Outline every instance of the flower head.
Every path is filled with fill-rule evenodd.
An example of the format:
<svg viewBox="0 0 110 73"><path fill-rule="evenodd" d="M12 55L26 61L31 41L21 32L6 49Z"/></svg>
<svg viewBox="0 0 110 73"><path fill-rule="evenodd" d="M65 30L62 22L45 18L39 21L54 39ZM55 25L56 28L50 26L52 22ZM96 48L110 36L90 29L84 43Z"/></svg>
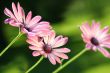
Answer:
<svg viewBox="0 0 110 73"><path fill-rule="evenodd" d="M91 26L87 23L84 23L80 28L82 32L82 36L83 40L86 44L86 48L91 49L95 51L97 50L101 52L104 56L110 58L110 53L104 48L110 48L110 34L108 34L109 29L108 26L107 26L102 29L100 27L100 23L96 23L94 20Z"/></svg>
<svg viewBox="0 0 110 73"><path fill-rule="evenodd" d="M63 37L62 35L60 36L55 37L55 32L53 31L51 32L50 33L50 34L42 38L40 38L37 36L29 36L27 42L31 45L29 47L32 51L33 49L33 51L32 55L35 56L43 55L44 57L48 58L50 62L54 65L57 63L55 62L61 63L61 62L60 58L67 59L68 59L68 56L65 54L63 53L67 53L71 51L67 48L58 48L66 44L68 39L67 37Z"/></svg>
<svg viewBox="0 0 110 73"><path fill-rule="evenodd" d="M10 17L5 20L5 23L8 23L13 26L18 27L21 29L21 32L26 33L29 35L39 35L43 36L44 35L50 31L52 27L50 26L49 22L43 21L40 22L41 18L41 16L36 16L32 18L32 12L30 11L25 18L25 13L23 9L20 5L18 1L17 7L13 2L12 4L12 8L13 12L10 12L12 11L7 8L6 7L4 11L5 15L8 15L6 16Z"/></svg>

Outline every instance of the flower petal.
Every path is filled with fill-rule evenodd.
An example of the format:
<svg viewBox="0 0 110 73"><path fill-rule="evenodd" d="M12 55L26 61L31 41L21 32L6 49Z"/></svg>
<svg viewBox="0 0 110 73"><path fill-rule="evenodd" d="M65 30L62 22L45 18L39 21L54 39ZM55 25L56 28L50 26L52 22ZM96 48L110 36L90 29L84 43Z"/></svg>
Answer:
<svg viewBox="0 0 110 73"><path fill-rule="evenodd" d="M109 27L107 26L105 27L101 30L100 31L98 35L97 34L97 38L101 41L107 37L108 36L107 32L109 31Z"/></svg>
<svg viewBox="0 0 110 73"><path fill-rule="evenodd" d="M70 49L66 48L60 48L56 49L52 49L57 52L66 53L70 52Z"/></svg>
<svg viewBox="0 0 110 73"><path fill-rule="evenodd" d="M41 20L41 16L36 16L32 18L32 19L27 26L28 27L33 27L34 25L38 25L36 24Z"/></svg>
<svg viewBox="0 0 110 73"><path fill-rule="evenodd" d="M90 38L91 36L91 29L88 23L84 23L80 28L84 35L86 35L87 38Z"/></svg>
<svg viewBox="0 0 110 73"><path fill-rule="evenodd" d="M82 36L84 42L86 43L90 43L90 39L91 37L88 38L86 35L82 34L81 36Z"/></svg>
<svg viewBox="0 0 110 73"><path fill-rule="evenodd" d="M20 19L17 19L21 22L23 22L22 17L23 17L22 12L23 14L22 9L18 1L17 7L18 11L18 18Z"/></svg>
<svg viewBox="0 0 110 73"><path fill-rule="evenodd" d="M48 54L49 61L54 65L56 64L56 62L54 56L52 54Z"/></svg>
<svg viewBox="0 0 110 73"><path fill-rule="evenodd" d="M55 60L59 63L62 64L62 63L59 57L55 56Z"/></svg>
<svg viewBox="0 0 110 73"><path fill-rule="evenodd" d="M68 38L66 37L62 38L60 38L56 41L55 42L53 46L52 47L54 48L62 46L66 44L68 40Z"/></svg>
<svg viewBox="0 0 110 73"><path fill-rule="evenodd" d="M32 12L30 11L26 17L26 22L24 23L29 24L30 21L32 16Z"/></svg>
<svg viewBox="0 0 110 73"><path fill-rule="evenodd" d="M97 49L105 56L105 57L110 58L110 53L106 50L103 48L101 47Z"/></svg>
<svg viewBox="0 0 110 73"><path fill-rule="evenodd" d="M66 54L53 51L53 54L64 59L68 59L68 56Z"/></svg>
<svg viewBox="0 0 110 73"><path fill-rule="evenodd" d="M98 21L97 24L94 20L92 23L92 25L91 29L93 34L98 32L100 29L100 23Z"/></svg>
<svg viewBox="0 0 110 73"><path fill-rule="evenodd" d="M92 45L90 44L86 44L86 48L89 49L93 48L92 47Z"/></svg>
<svg viewBox="0 0 110 73"><path fill-rule="evenodd" d="M15 4L13 2L12 4L12 9L14 14L17 19L19 19L17 9Z"/></svg>
<svg viewBox="0 0 110 73"><path fill-rule="evenodd" d="M27 40L28 43L37 47L42 48L43 46L43 44L40 38L38 37L33 36L29 36Z"/></svg>
<svg viewBox="0 0 110 73"><path fill-rule="evenodd" d="M30 46L28 47L32 50L42 50L42 48L34 46Z"/></svg>
<svg viewBox="0 0 110 73"><path fill-rule="evenodd" d="M12 18L16 19L12 12L7 8L5 8L4 11L5 15L6 15Z"/></svg>
<svg viewBox="0 0 110 73"><path fill-rule="evenodd" d="M52 28L49 23L50 22L46 22L42 21L43 22L39 22L37 26L36 25L32 28L33 30L44 29L51 29Z"/></svg>
<svg viewBox="0 0 110 73"><path fill-rule="evenodd" d="M31 54L34 56L39 56L40 54L40 52L36 51L35 51Z"/></svg>

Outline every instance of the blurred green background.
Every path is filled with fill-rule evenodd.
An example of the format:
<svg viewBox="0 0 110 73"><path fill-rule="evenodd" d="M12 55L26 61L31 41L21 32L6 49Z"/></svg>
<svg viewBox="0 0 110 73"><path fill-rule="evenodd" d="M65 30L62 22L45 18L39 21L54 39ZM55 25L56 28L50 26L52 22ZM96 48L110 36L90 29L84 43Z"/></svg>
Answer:
<svg viewBox="0 0 110 73"><path fill-rule="evenodd" d="M57 35L61 34L69 37L69 40L66 46L67 47L71 49L71 53L70 53L67 55L71 58L73 56L74 56L83 49L85 45L82 40L81 35L80 37L81 33L79 27L82 23L87 21L91 24L92 20L100 21L102 25L110 25L110 0L0 0L0 51L2 51L8 44L18 33L18 28L13 27L7 24L4 24L4 19L8 18L3 13L5 7L7 7L11 9L11 3L13 2L17 3L19 1L21 5L24 9L26 13L30 11L30 9L33 13L33 16L37 15L41 15L43 17L42 20L49 21L53 27L53 28L57 33ZM34 57L31 55L32 51L28 49L28 45L25 40L26 40L26 36L24 36L17 41L1 58L0 56L0 73L23 73L30 67L34 64L36 63L39 58L40 57ZM110 59L105 58L101 53L89 51L90 52L87 52L78 59L72 63L67 67L58 73L110 73ZM54 66L47 60L49 59L45 59L39 64L40 65L31 72L29 73L50 73L54 70L60 65L58 64ZM67 60L63 61L66 62Z"/></svg>

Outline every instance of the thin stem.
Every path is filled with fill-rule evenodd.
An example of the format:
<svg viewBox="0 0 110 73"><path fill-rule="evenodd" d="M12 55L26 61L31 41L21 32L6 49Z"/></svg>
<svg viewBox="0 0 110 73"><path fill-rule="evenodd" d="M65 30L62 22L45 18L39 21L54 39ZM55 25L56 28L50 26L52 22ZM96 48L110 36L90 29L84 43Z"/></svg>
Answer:
<svg viewBox="0 0 110 73"><path fill-rule="evenodd" d="M1 57L13 44L24 34L20 32L19 33L9 44L0 54Z"/></svg>
<svg viewBox="0 0 110 73"><path fill-rule="evenodd" d="M43 60L43 55L32 67L28 69L25 73L29 73L31 71L36 67L37 67L42 60Z"/></svg>
<svg viewBox="0 0 110 73"><path fill-rule="evenodd" d="M54 71L51 73L58 73L60 71L72 62L78 58L88 50L86 49L83 50L77 54L77 55L73 57L68 61L61 66L59 67Z"/></svg>

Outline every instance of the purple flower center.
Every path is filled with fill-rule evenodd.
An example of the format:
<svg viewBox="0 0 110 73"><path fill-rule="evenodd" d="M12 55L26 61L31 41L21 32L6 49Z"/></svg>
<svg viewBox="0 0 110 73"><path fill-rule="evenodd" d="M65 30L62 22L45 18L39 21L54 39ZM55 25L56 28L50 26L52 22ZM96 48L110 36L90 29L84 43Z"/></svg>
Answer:
<svg viewBox="0 0 110 73"><path fill-rule="evenodd" d="M31 32L31 29L27 27L24 28L28 31Z"/></svg>
<svg viewBox="0 0 110 73"><path fill-rule="evenodd" d="M46 44L44 47L44 51L47 53L51 53L52 51L52 47L51 46Z"/></svg>
<svg viewBox="0 0 110 73"><path fill-rule="evenodd" d="M96 38L92 37L91 39L91 43L96 46L100 45L99 44L98 40Z"/></svg>

